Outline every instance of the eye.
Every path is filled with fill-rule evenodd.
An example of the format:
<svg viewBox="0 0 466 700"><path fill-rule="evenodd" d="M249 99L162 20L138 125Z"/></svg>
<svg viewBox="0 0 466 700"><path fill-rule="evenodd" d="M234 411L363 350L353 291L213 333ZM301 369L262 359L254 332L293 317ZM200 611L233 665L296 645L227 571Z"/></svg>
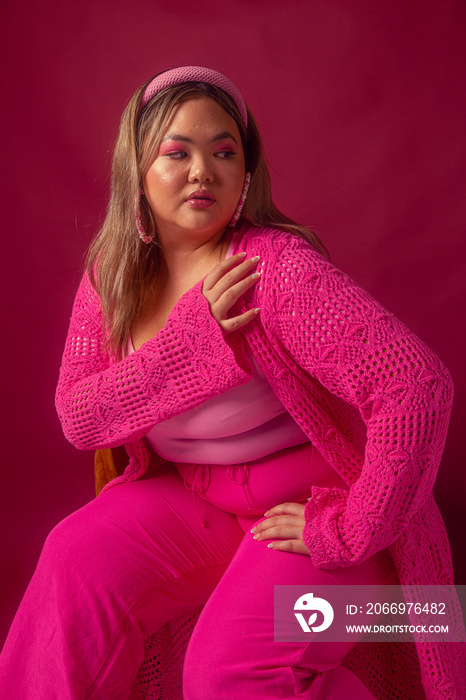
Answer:
<svg viewBox="0 0 466 700"><path fill-rule="evenodd" d="M232 156L236 155L236 152L232 150L222 150L215 153L215 156L224 159L226 159Z"/></svg>
<svg viewBox="0 0 466 700"><path fill-rule="evenodd" d="M185 151L181 150L176 150L178 151L170 151L166 153L162 154L166 157L168 157L174 159L180 159L184 158L188 155Z"/></svg>

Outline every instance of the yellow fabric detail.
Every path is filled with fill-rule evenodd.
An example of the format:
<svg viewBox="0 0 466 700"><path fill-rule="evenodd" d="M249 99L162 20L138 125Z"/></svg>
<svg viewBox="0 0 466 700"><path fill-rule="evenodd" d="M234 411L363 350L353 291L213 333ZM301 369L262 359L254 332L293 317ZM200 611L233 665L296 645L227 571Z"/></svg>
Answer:
<svg viewBox="0 0 466 700"><path fill-rule="evenodd" d="M95 487L96 495L99 495L100 492L108 482L118 476L118 474L113 457L111 449L99 449L95 451L94 464Z"/></svg>

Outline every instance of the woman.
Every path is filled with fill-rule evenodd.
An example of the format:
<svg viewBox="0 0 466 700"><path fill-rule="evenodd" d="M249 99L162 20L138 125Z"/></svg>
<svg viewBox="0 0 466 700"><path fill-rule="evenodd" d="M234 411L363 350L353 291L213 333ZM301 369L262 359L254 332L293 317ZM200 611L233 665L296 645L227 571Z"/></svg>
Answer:
<svg viewBox="0 0 466 700"><path fill-rule="evenodd" d="M237 88L223 75L206 68L183 67L157 75L138 90L123 115L114 157L112 192L106 220L89 253L87 269L76 298L57 389L57 409L67 438L82 450L125 445L131 460L123 475L113 480L98 498L60 523L48 537L37 569L14 622L3 653L4 698L127 698L142 659L144 638L172 618L205 604L186 653L183 684L185 698L374 698L422 697L399 676L387 680L386 664L377 645L282 643L273 640L273 585L451 583L451 563L443 524L431 496L446 433L452 397L451 379L439 360L415 337L325 259L323 245L308 231L281 214L273 204L257 127ZM446 648L419 644L416 659L411 645L392 645L391 658L421 676L429 699L451 678L444 697L459 697L457 659Z"/></svg>

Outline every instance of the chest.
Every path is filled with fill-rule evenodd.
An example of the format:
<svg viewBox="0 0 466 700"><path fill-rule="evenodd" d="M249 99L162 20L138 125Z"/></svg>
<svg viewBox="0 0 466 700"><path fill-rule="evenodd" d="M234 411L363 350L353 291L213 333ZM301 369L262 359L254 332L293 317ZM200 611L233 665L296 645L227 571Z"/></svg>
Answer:
<svg viewBox="0 0 466 700"><path fill-rule="evenodd" d="M190 287L185 285L172 286L168 285L159 287L146 298L140 315L131 328L131 338L135 350L139 349L143 344L155 336L166 325L168 317L180 298L188 291Z"/></svg>
<svg viewBox="0 0 466 700"><path fill-rule="evenodd" d="M158 332L166 326L169 315L180 299L185 294L201 280L210 271L210 267L207 265L202 268L198 268L190 274L173 275L169 277L160 277L154 289L147 293L140 315L131 327L131 337L133 346L137 350L146 342L156 336Z"/></svg>

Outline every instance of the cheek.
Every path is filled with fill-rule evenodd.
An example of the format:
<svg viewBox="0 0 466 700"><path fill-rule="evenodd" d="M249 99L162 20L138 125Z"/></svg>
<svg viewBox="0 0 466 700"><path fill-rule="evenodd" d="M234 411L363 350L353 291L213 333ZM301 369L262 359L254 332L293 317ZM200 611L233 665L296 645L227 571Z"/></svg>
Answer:
<svg viewBox="0 0 466 700"><path fill-rule="evenodd" d="M146 188L156 195L158 191L164 191L177 183L180 177L180 173L175 169L169 169L162 166L154 166L153 164L147 173L145 178Z"/></svg>

